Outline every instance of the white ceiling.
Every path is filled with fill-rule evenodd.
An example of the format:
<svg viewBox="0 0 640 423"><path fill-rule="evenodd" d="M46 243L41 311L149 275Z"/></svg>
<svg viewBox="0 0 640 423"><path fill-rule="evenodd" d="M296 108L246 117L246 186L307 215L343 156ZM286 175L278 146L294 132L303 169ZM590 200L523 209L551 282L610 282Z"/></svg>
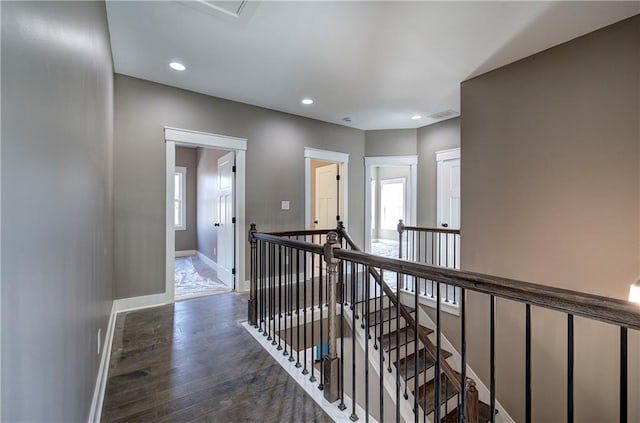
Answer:
<svg viewBox="0 0 640 423"><path fill-rule="evenodd" d="M640 2L379 2L273 1L249 2L235 15L243 1L212 2L227 13L208 7L203 2L150 2L106 1L115 69L119 73L219 97L366 130L420 127L436 121L426 116L448 110L460 111L459 85L462 81L628 17L640 13ZM183 62L188 69L180 73L169 69L168 63L174 60ZM312 106L304 106L299 102L306 95L316 100ZM341 120L347 116L353 118L350 124ZM425 117L419 120L409 119L417 114Z"/></svg>

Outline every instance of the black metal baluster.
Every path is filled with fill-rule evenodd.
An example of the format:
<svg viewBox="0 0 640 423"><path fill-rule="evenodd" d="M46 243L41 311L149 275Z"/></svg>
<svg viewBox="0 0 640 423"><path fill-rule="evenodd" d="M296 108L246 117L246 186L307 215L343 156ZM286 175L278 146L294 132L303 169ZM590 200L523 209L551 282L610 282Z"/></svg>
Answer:
<svg viewBox="0 0 640 423"><path fill-rule="evenodd" d="M574 342L574 319L572 314L567 314L567 329L567 423L573 423L574 419Z"/></svg>
<svg viewBox="0 0 640 423"><path fill-rule="evenodd" d="M462 391L459 399L460 405L458 422L462 423L466 422L466 394L465 390L466 382L466 301L464 288L462 287L460 297L460 313L461 335L461 379Z"/></svg>
<svg viewBox="0 0 640 423"><path fill-rule="evenodd" d="M362 320L365 324L365 351L363 359L363 362L365 370L365 386L364 390L365 394L365 422L369 422L369 360L368 362L369 354L370 325L369 323L370 303L370 285L368 275L365 279L364 271L361 278L364 285L365 293L365 309Z"/></svg>
<svg viewBox="0 0 640 423"><path fill-rule="evenodd" d="M293 326L294 320L293 316L294 300L294 275L293 252L293 248L289 248L288 253L288 267L287 271L289 279L289 310L290 322L289 320L290 328L289 334L290 338L290 344L289 342L290 351L290 355L288 361L291 362L295 361L294 356L294 352L293 348L294 344L293 340L294 332Z"/></svg>
<svg viewBox="0 0 640 423"><path fill-rule="evenodd" d="M531 423L532 411L531 394L531 305L526 303L526 344L525 377L526 381L525 392L525 420L527 423Z"/></svg>
<svg viewBox="0 0 640 423"><path fill-rule="evenodd" d="M495 369L496 371L495 362L495 307L496 299L492 294L490 297L490 396L491 418L491 422L495 423L495 408L496 384Z"/></svg>
<svg viewBox="0 0 640 423"><path fill-rule="evenodd" d="M455 269L459 268L457 266L457 248L456 243L457 235L453 233L453 268ZM457 304L456 297L456 293L457 289L454 285L453 290L453 296L454 294L453 300L453 304L456 305Z"/></svg>
<svg viewBox="0 0 640 423"><path fill-rule="evenodd" d="M288 340L287 336L288 332L288 323L289 303L288 296L289 298L288 289L289 291L288 282L288 249L286 246L283 251L285 261L284 270L285 271L284 278L284 301L285 305L284 316L284 349L283 356L289 356L288 347Z"/></svg>
<svg viewBox="0 0 640 423"><path fill-rule="evenodd" d="M383 294L382 283L378 284L376 280L376 287L380 284L380 297L379 318L377 322L380 328L379 329L379 388L380 388L379 392L380 398L379 397L380 405L380 421L383 422L384 418L384 366L383 330ZM383 272L380 268L380 281L383 281Z"/></svg>
<svg viewBox="0 0 640 423"><path fill-rule="evenodd" d="M278 245L278 315L279 313L278 322L278 345L277 350L282 350L281 339L282 341L281 331L282 333L282 320L283 316L282 309L282 249L280 245Z"/></svg>
<svg viewBox="0 0 640 423"><path fill-rule="evenodd" d="M419 302L419 279L414 275L414 286L417 286L414 296L414 306L416 313L414 323L414 358L414 408L414 419L415 423L419 423L418 404L418 389L419 385L418 362L419 354L418 356L419 334L419 314L418 310ZM405 377L405 391L406 393L407 380ZM409 356L405 349L405 357Z"/></svg>
<svg viewBox="0 0 640 423"><path fill-rule="evenodd" d="M303 303L303 319L304 329L303 333L304 341L303 345L304 351L304 366L302 372L303 376L304 375L308 374L308 369L307 346L307 310L308 306L307 301L307 286L308 282L307 277L307 254L303 252L303 280L304 278L303 294L304 298Z"/></svg>
<svg viewBox="0 0 640 423"><path fill-rule="evenodd" d="M267 306L268 310L267 315L267 341L272 341L272 334L275 335L272 330L272 320L273 304L271 300L271 288L273 268L271 265L272 253L273 245L269 243L267 251L267 267L268 269L266 277L267 277L267 296Z"/></svg>
<svg viewBox="0 0 640 423"><path fill-rule="evenodd" d="M352 321L352 392L352 412L350 416L351 421L358 421L358 416L356 412L356 343L356 303L355 305L356 297L356 292L355 290L354 275L352 271L351 286L351 299ZM363 361L364 365L366 367L366 361Z"/></svg>
<svg viewBox="0 0 640 423"><path fill-rule="evenodd" d="M299 369L302 365L300 362L300 349L301 345L300 338L300 273L300 250L296 248L296 313L297 320L296 335L296 363L295 367ZM296 240L299 240L298 236L296 236Z"/></svg>
<svg viewBox="0 0 640 423"><path fill-rule="evenodd" d="M399 341L400 309L400 292L398 291L397 299L398 303L396 310L396 366L395 364L396 370L396 422L400 422L400 378L399 355L400 350ZM391 359L388 361L391 362Z"/></svg>
<svg viewBox="0 0 640 423"><path fill-rule="evenodd" d="M344 351L344 315L344 306L347 299L346 292L346 287L343 282L342 288L340 306L341 314L339 322L340 326L340 388L339 386L340 394L340 403L338 407L343 412L347 407L344 401L344 360L345 356ZM356 335L355 334L355 328L352 328L352 336ZM344 277L343 281L347 279Z"/></svg>
<svg viewBox="0 0 640 423"><path fill-rule="evenodd" d="M321 361L320 370L320 381L318 389L323 390L324 388L324 374L323 363L322 361L324 357L324 340L323 325L324 327L323 312L324 305L323 298L323 260L322 256L319 256L319 296L319 302L320 314L319 318L320 326L320 357Z"/></svg>
<svg viewBox="0 0 640 423"><path fill-rule="evenodd" d="M265 274L264 251L264 241L261 241L259 245L260 269L260 274L261 276L259 286L260 286L259 301L259 305L260 309L259 316L260 323L259 324L259 332L265 332L263 327L264 319L264 278Z"/></svg>
<svg viewBox="0 0 640 423"><path fill-rule="evenodd" d="M315 360L314 353L316 349L312 347L315 345L315 335L314 331L315 321L315 307L314 303L315 291L315 253L311 253L311 302L310 300L311 307L311 336L312 354L311 361L311 375L309 381L314 382L317 380L314 374L314 366ZM314 236L312 236L312 241L313 243Z"/></svg>
<svg viewBox="0 0 640 423"><path fill-rule="evenodd" d="M620 327L620 409L619 411L621 423L626 423L628 419L628 346L627 327Z"/></svg>
<svg viewBox="0 0 640 423"><path fill-rule="evenodd" d="M441 370L440 361L441 339L441 320L440 315L441 309L441 305L440 282L436 282L436 350L434 378L435 383L434 410L434 422L440 422L441 418L440 406L441 396Z"/></svg>

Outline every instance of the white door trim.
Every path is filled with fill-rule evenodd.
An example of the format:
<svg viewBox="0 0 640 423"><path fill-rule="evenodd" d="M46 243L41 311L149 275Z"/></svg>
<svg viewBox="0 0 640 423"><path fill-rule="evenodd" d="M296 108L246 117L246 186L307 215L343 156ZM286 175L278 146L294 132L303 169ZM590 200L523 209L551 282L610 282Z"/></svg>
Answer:
<svg viewBox="0 0 640 423"><path fill-rule="evenodd" d="M365 250L370 253L371 235L371 186L370 182L371 174L371 168L374 166L410 166L410 204L409 217L408 221L404 223L408 226L416 224L417 214L417 187L418 183L417 174L418 155L410 155L408 156L386 156L364 157L365 173Z"/></svg>
<svg viewBox="0 0 640 423"><path fill-rule="evenodd" d="M235 212L236 221L235 234L235 265L236 269L235 282L235 291L242 291L247 289L245 277L245 253L246 225L245 218L246 204L245 200L246 186L246 160L247 140L245 139L201 132L169 127L164 127L164 134L166 145L166 192L165 196L166 208L166 254L164 303L174 303L175 236L174 229L173 203L175 160L175 149L176 145L211 148L222 150L234 151L236 158L236 167Z"/></svg>
<svg viewBox="0 0 640 423"><path fill-rule="evenodd" d="M439 151L436 152L436 161L452 160L456 159L460 159L460 148L453 148L455 149L451 149Z"/></svg>
<svg viewBox="0 0 640 423"><path fill-rule="evenodd" d="M343 182L343 212L344 216L341 216L345 227L348 231L348 170L349 154L340 152L323 150L306 147L304 148L305 170L305 229L314 229L311 224L311 160L318 160L342 164L342 173L341 177Z"/></svg>

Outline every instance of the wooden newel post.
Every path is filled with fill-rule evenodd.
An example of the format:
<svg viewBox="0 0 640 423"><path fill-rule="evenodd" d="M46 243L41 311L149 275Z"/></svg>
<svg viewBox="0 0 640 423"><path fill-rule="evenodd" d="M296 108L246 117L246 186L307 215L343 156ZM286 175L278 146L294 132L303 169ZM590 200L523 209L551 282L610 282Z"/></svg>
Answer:
<svg viewBox="0 0 640 423"><path fill-rule="evenodd" d="M466 399L465 404L465 423L478 423L479 417L479 401L477 388L474 380L467 378L464 388L465 392Z"/></svg>
<svg viewBox="0 0 640 423"><path fill-rule="evenodd" d="M250 297L248 303L248 315L249 323L257 328L257 300L256 302L257 294L257 273L258 269L257 256L257 241L255 238L255 234L257 231L255 223L251 223L248 235L248 240L249 240L251 249L250 254Z"/></svg>
<svg viewBox="0 0 640 423"><path fill-rule="evenodd" d="M344 303L344 264L341 260L338 265L337 294L336 299L337 303ZM342 246L343 242L345 229L343 221L339 221L337 226L338 240L338 246Z"/></svg>
<svg viewBox="0 0 640 423"><path fill-rule="evenodd" d="M399 256L398 258L402 259L403 257L403 248L402 250L403 244L403 234L405 225L404 224L402 219L400 219L398 224L397 226L397 230L399 234Z"/></svg>
<svg viewBox="0 0 640 423"><path fill-rule="evenodd" d="M328 325L328 353L323 357L324 375L324 398L333 403L339 399L339 390L340 372L339 359L337 355L336 326L336 318L338 261L334 256L333 249L339 248L338 241L338 234L333 231L327 234L327 241L324 246L324 259L327 265L327 274L329 290Z"/></svg>

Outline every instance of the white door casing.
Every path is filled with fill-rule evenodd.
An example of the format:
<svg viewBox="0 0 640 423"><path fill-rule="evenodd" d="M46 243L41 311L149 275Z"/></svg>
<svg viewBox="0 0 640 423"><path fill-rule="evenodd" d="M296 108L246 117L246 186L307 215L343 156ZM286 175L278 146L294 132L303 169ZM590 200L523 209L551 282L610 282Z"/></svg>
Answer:
<svg viewBox="0 0 640 423"><path fill-rule="evenodd" d="M218 159L218 185L217 208L217 224L218 228L217 237L217 266L218 264L217 273L221 281L230 286L233 286L234 248L234 225L232 220L234 215L233 199L234 185L234 178L233 167L235 164L235 156L234 152L230 152Z"/></svg>
<svg viewBox="0 0 640 423"><path fill-rule="evenodd" d="M339 214L337 207L338 201L338 190L336 182L336 177L339 167L337 163L333 163L328 165L316 168L315 189L315 221L319 222L315 225L317 229L332 229L336 227L336 215Z"/></svg>
<svg viewBox="0 0 640 423"><path fill-rule="evenodd" d="M312 219L311 199L312 195L312 188L311 184L312 178L312 171L311 160L317 160L336 163L341 167L341 185L342 189L340 194L342 211L341 220L343 221L345 228L349 229L348 221L349 217L348 210L348 190L349 186L348 181L348 173L349 154L345 153L316 149L314 148L305 147L304 151L305 167L305 224L307 229L314 229L314 225Z"/></svg>
<svg viewBox="0 0 640 423"><path fill-rule="evenodd" d="M460 190L460 148L436 152L437 168L437 226L452 229L460 229L460 203L461 199Z"/></svg>

